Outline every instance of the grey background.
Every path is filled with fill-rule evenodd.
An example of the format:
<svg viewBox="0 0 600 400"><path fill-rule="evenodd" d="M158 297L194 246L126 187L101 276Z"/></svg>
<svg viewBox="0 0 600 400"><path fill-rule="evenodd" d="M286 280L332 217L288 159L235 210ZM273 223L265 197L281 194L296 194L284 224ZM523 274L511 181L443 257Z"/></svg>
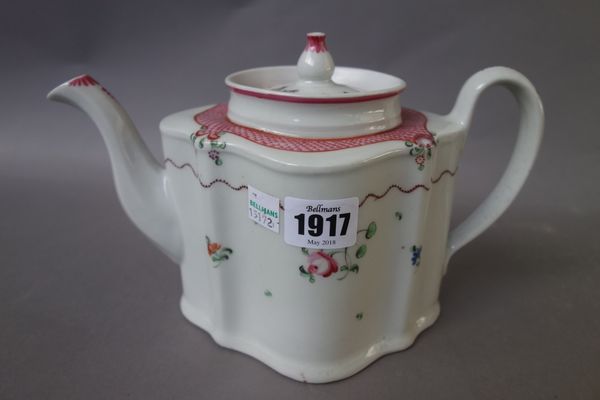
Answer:
<svg viewBox="0 0 600 400"><path fill-rule="evenodd" d="M0 14L0 399L160 399L305 398L600 399L600 335L599 150L598 116L600 8L597 1L344 1L145 2L56 0L3 2ZM178 270L131 225L118 204L103 143L88 118L70 108L44 100L47 91L76 74L90 73L113 92L131 115L154 153L161 158L157 123L165 115L181 109L227 100L224 75L248 67L294 63L303 45L305 31L324 30L337 64L365 67L401 76L408 82L403 104L439 113L448 112L463 81L474 72L491 64L516 67L533 81L546 105L547 129L541 152L529 180L513 206L497 223L454 257L441 291L442 315L432 329L425 332L409 350L387 356L352 378L328 385L301 384L283 377L250 357L217 346L208 335L185 321L177 308L181 289ZM492 89L480 102L460 170L453 219L458 222L484 197L501 174L513 145L518 116L515 102L503 89Z"/></svg>

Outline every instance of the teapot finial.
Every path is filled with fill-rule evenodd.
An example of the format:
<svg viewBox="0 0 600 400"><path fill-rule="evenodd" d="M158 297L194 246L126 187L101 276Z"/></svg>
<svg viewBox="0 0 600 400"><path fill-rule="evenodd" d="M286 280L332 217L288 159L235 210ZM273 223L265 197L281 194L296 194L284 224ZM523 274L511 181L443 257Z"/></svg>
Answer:
<svg viewBox="0 0 600 400"><path fill-rule="evenodd" d="M330 81L334 71L335 65L332 57L327 48L325 41L326 37L325 33L319 32L312 32L307 34L307 43L297 63L297 70L300 79L304 81Z"/></svg>

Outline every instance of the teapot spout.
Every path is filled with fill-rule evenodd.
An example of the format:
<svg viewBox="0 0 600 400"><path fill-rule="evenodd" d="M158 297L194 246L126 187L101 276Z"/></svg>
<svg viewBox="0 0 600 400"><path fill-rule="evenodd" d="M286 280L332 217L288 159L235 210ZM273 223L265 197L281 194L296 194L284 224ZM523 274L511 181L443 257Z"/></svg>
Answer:
<svg viewBox="0 0 600 400"><path fill-rule="evenodd" d="M182 260L182 239L168 180L163 166L152 156L126 112L108 91L89 75L82 75L59 85L48 94L48 99L69 104L80 109L89 116L99 129L108 150L118 197L128 216L142 232L176 263Z"/></svg>

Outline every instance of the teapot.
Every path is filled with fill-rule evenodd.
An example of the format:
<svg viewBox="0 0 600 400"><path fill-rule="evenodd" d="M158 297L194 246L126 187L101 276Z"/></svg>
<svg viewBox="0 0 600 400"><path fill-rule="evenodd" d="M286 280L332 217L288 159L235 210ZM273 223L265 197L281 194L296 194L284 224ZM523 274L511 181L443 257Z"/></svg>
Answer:
<svg viewBox="0 0 600 400"><path fill-rule="evenodd" d="M296 65L255 68L233 73L224 80L231 94L228 103L194 108L169 115L160 122L164 159L161 163L151 155L124 109L102 85L88 74L76 77L50 91L47 98L73 105L89 115L101 133L108 149L118 196L130 220L181 269L183 292L180 303L182 313L191 323L207 331L219 345L248 354L286 376L304 382L329 382L349 377L383 355L409 348L419 334L438 319L440 285L451 256L493 223L505 211L520 190L532 166L542 138L544 116L541 101L532 84L520 72L504 67L490 67L474 74L463 86L451 111L446 116L407 108L401 103L405 82L394 76L370 70L335 66L323 33L311 32ZM454 179L477 99L487 88L497 85L507 88L518 101L521 116L515 148L507 168L494 190L463 222L450 231Z"/></svg>

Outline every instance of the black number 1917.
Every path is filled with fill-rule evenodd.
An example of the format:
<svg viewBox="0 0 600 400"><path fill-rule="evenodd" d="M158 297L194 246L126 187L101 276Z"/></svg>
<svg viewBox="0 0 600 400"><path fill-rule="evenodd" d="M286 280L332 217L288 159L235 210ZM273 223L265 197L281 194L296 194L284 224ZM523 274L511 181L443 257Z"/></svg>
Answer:
<svg viewBox="0 0 600 400"><path fill-rule="evenodd" d="M306 230L310 236L319 237L323 235L324 231L328 228L328 232L325 233L330 237L335 237L337 234L338 218L342 220L339 236L343 236L346 235L350 219L350 213L334 214L326 218L318 214L310 214L306 219L306 214L303 213L293 216L298 222L298 235L305 235ZM308 229L306 229L306 225L308 225Z"/></svg>

